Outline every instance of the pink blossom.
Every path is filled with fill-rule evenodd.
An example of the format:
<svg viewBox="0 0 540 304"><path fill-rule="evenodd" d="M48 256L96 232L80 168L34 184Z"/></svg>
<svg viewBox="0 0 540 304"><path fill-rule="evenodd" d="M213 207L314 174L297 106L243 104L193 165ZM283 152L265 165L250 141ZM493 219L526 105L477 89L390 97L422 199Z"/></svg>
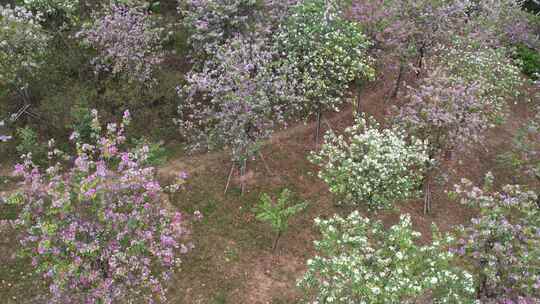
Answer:
<svg viewBox="0 0 540 304"><path fill-rule="evenodd" d="M13 175L16 176L20 176L24 175L25 170L25 166L21 164L16 164L14 168Z"/></svg>
<svg viewBox="0 0 540 304"><path fill-rule="evenodd" d="M95 195L96 191L96 189L92 188L90 189L88 189L84 194L86 195L84 196L91 197L94 195Z"/></svg>
<svg viewBox="0 0 540 304"><path fill-rule="evenodd" d="M21 233L19 243L30 252L33 266L55 284L50 285L50 301L61 303L89 303L148 302L156 296L150 292L152 288L162 294L166 279L171 277L168 273L176 269L179 255L187 251L180 248L185 234L177 231L186 231L180 216L162 208L162 188L156 177L156 171L137 158L130 159L129 155L136 155L131 151L110 144L116 142L121 130L105 130L104 135L96 125L91 136L98 143L92 154L80 149L73 149L76 153L72 166L53 168L43 175L39 168L32 168L30 159L16 166L14 171L25 178L20 190L24 205L16 222ZM93 200L79 200L80 190L85 197L94 197L98 190L101 195ZM115 165L128 162L128 168L116 170ZM149 265L163 265L160 269L149 271ZM149 250L129 250L140 245ZM116 148L119 152L111 153L110 147ZM62 211L64 206L69 206L69 212ZM178 223L178 230L172 227L173 223ZM74 265L67 269L61 265Z"/></svg>

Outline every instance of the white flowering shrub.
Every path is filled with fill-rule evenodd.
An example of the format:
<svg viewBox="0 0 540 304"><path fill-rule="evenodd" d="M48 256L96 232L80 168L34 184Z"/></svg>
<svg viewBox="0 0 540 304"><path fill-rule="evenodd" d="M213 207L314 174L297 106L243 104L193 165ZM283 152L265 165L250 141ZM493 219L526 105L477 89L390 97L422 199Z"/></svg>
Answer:
<svg viewBox="0 0 540 304"><path fill-rule="evenodd" d="M0 5L0 87L7 85L14 85L18 87L24 86L27 79L43 62L46 51L47 44L50 38L48 34L44 32L40 24L40 15L36 15L22 7L13 7Z"/></svg>
<svg viewBox="0 0 540 304"><path fill-rule="evenodd" d="M373 119L358 117L354 125L345 130L345 135L337 135L330 130L325 136L325 141L320 150L312 153L309 159L313 163L321 167L318 176L328 184L331 192L340 196L345 203L359 204L366 203L371 209L389 208L396 200L407 199L415 196L421 183L423 169L430 161L428 156L426 143L413 138L410 144L405 132L396 128L390 129L381 129L378 123Z"/></svg>
<svg viewBox="0 0 540 304"><path fill-rule="evenodd" d="M37 11L49 16L55 16L62 15L70 19L76 18L79 7L79 0L19 0L20 5L25 7L33 11Z"/></svg>
<svg viewBox="0 0 540 304"><path fill-rule="evenodd" d="M318 304L336 303L343 304L374 303L413 303L415 299L430 292L433 303L473 303L471 299L474 293L474 282L471 274L452 266L455 255L445 248L452 239L447 236L442 236L434 227L434 241L431 245L421 246L415 244L421 234L413 231L410 216L402 214L399 223L385 230L382 223L377 221L373 222L354 211L346 218L335 216L327 220L316 219L315 224L321 231L322 239L314 242L318 255L307 261L307 271L298 284L308 295L309 303Z"/></svg>
<svg viewBox="0 0 540 304"><path fill-rule="evenodd" d="M374 77L374 70L372 66L372 60L367 54L367 50L371 45L368 39L362 32L359 24L344 18L341 9L332 5L333 1L317 0L306 0L294 7L291 15L275 35L276 47L283 60L283 64L290 66L289 78L293 80L301 80L297 88L298 95L305 96L305 100L298 105L299 109L306 113L317 113L329 109L337 110L344 100L343 96L351 82L356 79Z"/></svg>

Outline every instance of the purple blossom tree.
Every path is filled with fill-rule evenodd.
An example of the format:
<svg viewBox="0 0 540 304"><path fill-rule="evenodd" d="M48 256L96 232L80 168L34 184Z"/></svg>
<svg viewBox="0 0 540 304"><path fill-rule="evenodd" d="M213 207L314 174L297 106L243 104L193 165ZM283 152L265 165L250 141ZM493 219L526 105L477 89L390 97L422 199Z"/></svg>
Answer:
<svg viewBox="0 0 540 304"><path fill-rule="evenodd" d="M430 158L436 160L433 166L427 172L425 178L425 201L424 212L429 212L431 208L430 188L431 180L436 171L441 169L442 160L456 150L463 151L468 145L482 143L484 131L494 126L506 116L509 100L516 100L520 95L520 87L523 83L519 70L511 61L506 58L504 49L493 50L488 48L476 49L457 45L456 49L445 49L445 55L434 56L428 61L431 66L440 67L429 73L420 83L418 87L408 87L407 102L401 109L397 119L413 134L430 143Z"/></svg>
<svg viewBox="0 0 540 304"><path fill-rule="evenodd" d="M470 226L462 227L460 231L461 236L453 250L463 258L467 265L474 269L477 297L484 303L538 303L540 299L540 213L537 194L522 187L506 185L500 192L491 190L492 177L490 175L484 190L476 187L469 181L463 180L461 185L456 185L456 192L461 198L461 202L479 210L479 215L472 220Z"/></svg>
<svg viewBox="0 0 540 304"><path fill-rule="evenodd" d="M85 26L77 35L88 45L97 51L97 56L92 60L96 73L103 72L109 72L114 75L121 75L131 81L137 81L151 86L153 79L152 72L163 60L165 54L161 44L165 38L164 28L160 27L149 12L140 7L135 7L119 4L113 4L101 15L94 15L95 21L91 24Z"/></svg>
<svg viewBox="0 0 540 304"><path fill-rule="evenodd" d="M468 12L469 18L465 28L469 34L484 45L493 46L507 46L520 43L537 50L540 48L540 41L538 35L538 31L530 21L530 14L523 8L524 0L488 0L486 1L476 1L468 2Z"/></svg>
<svg viewBox="0 0 540 304"><path fill-rule="evenodd" d="M474 41L466 38L456 40L454 47L441 49L440 54L431 58L430 62L432 66L440 66L447 70L447 73L454 78L459 78L469 83L479 83L481 101L487 106L493 108L493 113L505 113L508 105L508 101L516 101L519 97L523 95L522 88L526 82L522 77L520 68L509 58L510 52L508 48L501 47L497 48L478 47L474 45Z"/></svg>
<svg viewBox="0 0 540 304"><path fill-rule="evenodd" d="M248 0L186 0L184 1L179 1L179 10L183 17L183 24L190 31L189 42L193 50L192 58L196 63L200 63L211 57L218 51L219 46L235 36L242 33L246 33L248 29L256 25L260 19L260 11L256 1Z"/></svg>
<svg viewBox="0 0 540 304"><path fill-rule="evenodd" d="M449 45L454 37L459 34L460 28L466 19L466 7L462 1L402 0L368 0L355 2L352 7L351 14L362 26L365 32L375 44L373 49L378 57L385 55L389 56L398 62L398 68L396 84L391 95L393 99L397 97L406 72L410 70L416 71L418 77L425 67L425 59L434 54L436 49L442 45Z"/></svg>
<svg viewBox="0 0 540 304"><path fill-rule="evenodd" d="M181 132L192 141L191 148L195 150L212 150L226 147L230 149L233 167L240 167L241 175L244 174L247 160L257 155L262 141L270 137L276 127L284 124L286 102L295 96L290 91L290 85L272 65L272 60L275 55L268 47L269 42L262 36L247 37L236 36L217 48L215 55L204 63L201 72L192 71L186 77L187 84L178 90L182 100L178 110L180 115L178 122Z"/></svg>
<svg viewBox="0 0 540 304"><path fill-rule="evenodd" d="M488 1L476 1L462 0L442 1L420 0L369 0L356 2L353 6L352 14L358 22L362 24L365 32L374 41L375 49L382 51L377 55L388 54L392 57L396 57L400 63L396 84L392 96L397 97L404 74L408 70L415 70L418 74L436 68L433 61L427 61L433 56L446 56L449 49L465 48L470 49L475 46L482 51L486 48L506 46L510 44L522 43L533 48L538 48L538 37L529 21L528 13L521 9L522 1L518 0Z"/></svg>
<svg viewBox="0 0 540 304"><path fill-rule="evenodd" d="M260 34L269 35L287 19L291 12L291 8L301 1L297 0L265 0L261 1L245 0L180 0L178 8L183 17L182 23L190 31L189 42L193 50L191 57L195 63L200 64L214 55L218 50L219 46L237 35L244 35L254 31Z"/></svg>
<svg viewBox="0 0 540 304"><path fill-rule="evenodd" d="M398 122L403 125L413 134L419 138L429 143L428 154L430 159L435 160L429 164L424 179L424 213L429 212L431 208L430 197L431 180L436 170L440 169L440 165L448 151L456 149L461 149L470 144L482 142L484 132L490 125L488 117L490 113L488 108L480 101L480 89L478 83L468 83L462 80L455 80L443 71L437 70L423 79L418 88L409 87L408 102L401 108L397 118Z"/></svg>
<svg viewBox="0 0 540 304"><path fill-rule="evenodd" d="M173 210L163 199L166 193L176 191L184 181L185 176L180 174L175 185L164 187L156 180L156 169L143 165L148 155L148 146L135 150L126 149L124 130L130 119L129 112L125 112L122 124L109 123L103 131L94 110L92 125L93 143L79 142L76 132L70 138L75 142L76 153L73 157L56 149L51 140L49 156L51 163L56 159L56 163L44 170L34 165L29 154L23 157L23 163L16 165L14 174L21 177L20 191L8 198L8 202L23 208L14 224L21 230L20 240L24 255L30 258L32 265L50 286L50 303L124 303L139 301L147 303L166 302L164 284L181 261L180 256L193 248L189 240L189 222L187 217Z"/></svg>

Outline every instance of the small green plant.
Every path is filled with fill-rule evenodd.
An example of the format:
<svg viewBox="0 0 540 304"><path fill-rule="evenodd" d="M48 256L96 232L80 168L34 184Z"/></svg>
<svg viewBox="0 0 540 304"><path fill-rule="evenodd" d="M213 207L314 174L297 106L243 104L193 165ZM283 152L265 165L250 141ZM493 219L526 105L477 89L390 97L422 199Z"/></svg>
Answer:
<svg viewBox="0 0 540 304"><path fill-rule="evenodd" d="M46 161L46 147L42 145L39 141L37 133L35 130L27 126L23 128L18 128L16 131L17 143L16 149L19 155L25 155L31 153L34 162L39 165L43 165Z"/></svg>
<svg viewBox="0 0 540 304"><path fill-rule="evenodd" d="M236 248L228 246L227 246L224 252L225 260L227 262L237 261L239 258L239 254Z"/></svg>
<svg viewBox="0 0 540 304"><path fill-rule="evenodd" d="M304 202L290 206L291 195L291 191L287 189L284 189L277 200L277 203L274 203L268 194L264 193L261 195L259 203L255 210L257 219L261 221L268 222L276 233L276 237L273 244L272 251L275 251L279 240L282 235L288 228L288 222L291 217L303 210L307 207L307 203Z"/></svg>
<svg viewBox="0 0 540 304"><path fill-rule="evenodd" d="M16 148L17 152L19 152L19 154L25 154L32 151L38 144L37 134L36 133L32 128L28 127L23 127L25 128L18 128L16 132L19 143Z"/></svg>
<svg viewBox="0 0 540 304"><path fill-rule="evenodd" d="M86 142L91 140L92 126L92 118L91 111L88 107L84 106L74 106L71 110L72 122L69 126L73 131L77 133L80 139L81 140Z"/></svg>
<svg viewBox="0 0 540 304"><path fill-rule="evenodd" d="M226 296L223 291L219 291L218 293L214 295L212 302L212 304L226 304Z"/></svg>

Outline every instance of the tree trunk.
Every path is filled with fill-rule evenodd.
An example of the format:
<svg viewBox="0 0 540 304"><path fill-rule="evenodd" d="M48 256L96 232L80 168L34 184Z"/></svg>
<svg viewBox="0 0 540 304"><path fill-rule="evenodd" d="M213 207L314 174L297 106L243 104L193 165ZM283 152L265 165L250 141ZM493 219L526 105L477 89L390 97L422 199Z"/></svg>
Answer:
<svg viewBox="0 0 540 304"><path fill-rule="evenodd" d="M272 249L272 252L275 252L276 247L277 249L278 242L281 236L281 231L278 231L278 233L274 241Z"/></svg>
<svg viewBox="0 0 540 304"><path fill-rule="evenodd" d="M431 185L430 187L431 181L431 172L427 172L424 182L424 214L426 214L430 213L432 209L431 206Z"/></svg>
<svg viewBox="0 0 540 304"><path fill-rule="evenodd" d="M321 127L321 118L322 114L321 112L320 105L317 111L316 131L315 134L315 145L318 146L319 142L320 131Z"/></svg>
<svg viewBox="0 0 540 304"><path fill-rule="evenodd" d="M240 172L241 176L240 178L241 182L241 195L244 195L245 191L245 181L247 165L247 157L245 157L241 165L241 170L240 168L241 174Z"/></svg>
<svg viewBox="0 0 540 304"><path fill-rule="evenodd" d="M262 160L266 170L268 174L273 175L273 173L270 168L266 161L264 156L260 150L259 152L258 152L261 159Z"/></svg>
<svg viewBox="0 0 540 304"><path fill-rule="evenodd" d="M26 86L25 86L21 88L17 90L17 91L21 97L23 101L25 107L26 106L30 104L31 104L31 100L30 95L28 91L28 87Z"/></svg>
<svg viewBox="0 0 540 304"><path fill-rule="evenodd" d="M402 63L400 63L398 75L394 91L391 96L392 100L393 99L397 98L401 84L403 76L404 70L404 64Z"/></svg>
<svg viewBox="0 0 540 304"><path fill-rule="evenodd" d="M425 56L425 47L426 46L422 45L419 50L419 57L417 69L418 69L416 74L417 78L420 78L423 66L423 60Z"/></svg>
<svg viewBox="0 0 540 304"><path fill-rule="evenodd" d="M226 194L229 187L230 182L233 174L234 172L235 165L234 161L231 167L230 172L231 173L229 173L226 185L224 192L224 194Z"/></svg>
<svg viewBox="0 0 540 304"><path fill-rule="evenodd" d="M485 274L481 272L479 276L479 283L477 293L477 298L480 299L484 299L488 297L487 282L487 278ZM480 267L484 268L483 267L485 262L481 261L480 262Z"/></svg>
<svg viewBox="0 0 540 304"><path fill-rule="evenodd" d="M361 101L360 96L357 96L356 105L354 113L356 116L360 115L361 111L361 109L360 111Z"/></svg>

